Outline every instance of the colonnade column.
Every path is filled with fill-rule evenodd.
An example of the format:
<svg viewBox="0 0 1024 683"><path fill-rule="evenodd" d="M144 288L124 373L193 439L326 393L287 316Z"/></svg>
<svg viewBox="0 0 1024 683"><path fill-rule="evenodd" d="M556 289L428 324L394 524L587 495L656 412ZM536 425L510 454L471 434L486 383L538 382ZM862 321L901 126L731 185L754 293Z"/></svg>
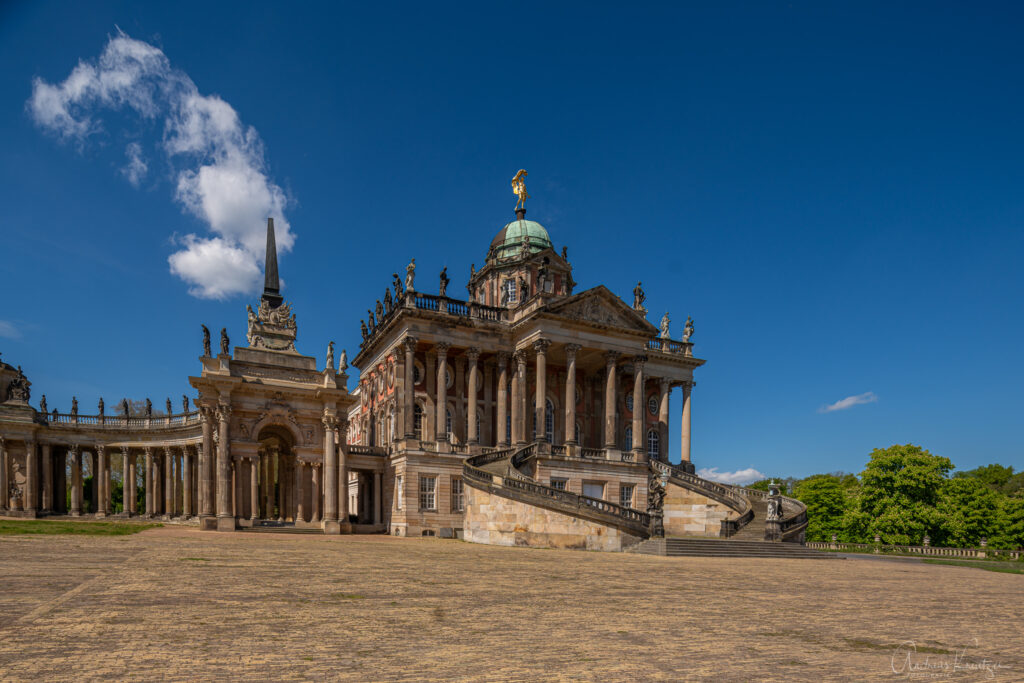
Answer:
<svg viewBox="0 0 1024 683"><path fill-rule="evenodd" d="M38 469L38 457L36 445L35 441L26 441L26 470L25 491L22 503L22 509L28 511L35 512L38 506L37 499L38 477L37 473Z"/></svg>
<svg viewBox="0 0 1024 683"><path fill-rule="evenodd" d="M516 445L525 445L526 441L525 426L525 412L524 408L526 383L526 366L527 362L526 351L519 350L514 353L515 368L515 376L513 381L512 414L512 422L513 440Z"/></svg>
<svg viewBox="0 0 1024 683"><path fill-rule="evenodd" d="M403 344L405 354L404 377L405 375L403 399L404 403L404 414L405 423L403 427L405 438L414 438L415 434L415 367L414 354L417 342L416 337L404 337Z"/></svg>
<svg viewBox="0 0 1024 683"><path fill-rule="evenodd" d="M52 453L52 446L46 442L41 445L41 480L42 484L41 497L41 509L45 511L54 511L54 483Z"/></svg>
<svg viewBox="0 0 1024 683"><path fill-rule="evenodd" d="M111 489L112 457L108 456L103 470L104 504L106 510L108 514L112 514L113 508Z"/></svg>
<svg viewBox="0 0 1024 683"><path fill-rule="evenodd" d="M621 354L617 351L609 351L605 353L606 367L605 419L605 425L604 444L605 448L616 448L616 407L617 363Z"/></svg>
<svg viewBox="0 0 1024 683"><path fill-rule="evenodd" d="M450 344L443 342L438 342L435 346L437 354L437 392L435 434L435 441L448 441L447 426L447 354Z"/></svg>
<svg viewBox="0 0 1024 683"><path fill-rule="evenodd" d="M690 397L692 388L696 383L691 381L687 381L682 383L682 390L683 394L682 401L681 438L680 448L681 462L685 463L690 462L691 430L691 412Z"/></svg>
<svg viewBox="0 0 1024 683"><path fill-rule="evenodd" d="M213 426L214 412L209 406L199 406L202 425L202 443L200 455L199 470L200 483L199 490L200 519L214 517L214 510L213 443Z"/></svg>
<svg viewBox="0 0 1024 683"><path fill-rule="evenodd" d="M0 435L0 511L6 511L8 503L9 494L8 473L9 469L7 452L5 439Z"/></svg>
<svg viewBox="0 0 1024 683"><path fill-rule="evenodd" d="M217 530L222 531L233 531L235 527L235 521L232 514L231 495L232 475L230 455L230 442L229 429L231 406L223 399L218 405L217 414L219 421L219 436L217 454L217 462L218 466L216 487L217 497Z"/></svg>
<svg viewBox="0 0 1024 683"><path fill-rule="evenodd" d="M71 516L76 517L81 516L83 494L82 487L82 456L79 446L76 444L70 447L69 451L72 457L72 477L71 500Z"/></svg>
<svg viewBox="0 0 1024 683"><path fill-rule="evenodd" d="M335 443L334 434L337 418L325 409L322 421L325 430L324 449L324 533L336 534L340 532L338 516L338 454Z"/></svg>
<svg viewBox="0 0 1024 683"><path fill-rule="evenodd" d="M174 457L171 447L164 447L164 492L164 514L169 517L173 517L174 511L174 477L173 473Z"/></svg>
<svg viewBox="0 0 1024 683"><path fill-rule="evenodd" d="M258 479L260 460L258 455L249 459L250 467L250 519L255 521L258 517L260 504L259 494Z"/></svg>
<svg viewBox="0 0 1024 683"><path fill-rule="evenodd" d="M546 352L551 343L548 339L538 339L533 344L536 354L536 376L535 409L535 440L542 441L547 441L546 426Z"/></svg>
<svg viewBox="0 0 1024 683"><path fill-rule="evenodd" d="M659 408L659 451L658 456L660 460L668 462L668 427L670 416L670 407L671 381L667 378L662 378L659 382L660 397Z"/></svg>
<svg viewBox="0 0 1024 683"><path fill-rule="evenodd" d="M95 502L96 506L95 513L96 517L105 517L107 513L106 476L107 466L106 447L102 444L95 447L94 476L96 483L96 492L97 494Z"/></svg>
<svg viewBox="0 0 1024 683"><path fill-rule="evenodd" d="M500 447L506 445L510 439L507 429L508 401L508 367L509 353L505 351L499 351L497 355L498 379L496 414L496 446Z"/></svg>
<svg viewBox="0 0 1024 683"><path fill-rule="evenodd" d="M307 464L297 459L294 474L294 483L295 501L294 505L295 513L294 522L305 521L305 516L304 495L305 491L304 480L304 471Z"/></svg>
<svg viewBox="0 0 1024 683"><path fill-rule="evenodd" d="M182 495L183 507L182 516L187 518L192 516L193 512L192 505L192 480L193 476L192 459L189 447L183 447L182 462L183 497Z"/></svg>
<svg viewBox="0 0 1024 683"><path fill-rule="evenodd" d="M124 462L123 479L123 490L126 492L123 494L124 510L130 515L137 513L136 504L136 465L135 458L127 447L122 449Z"/></svg>
<svg viewBox="0 0 1024 683"><path fill-rule="evenodd" d="M567 344L565 348L567 363L567 369L565 395L565 444L577 444L575 427L576 423L576 355L582 347L578 344Z"/></svg>
<svg viewBox="0 0 1024 683"><path fill-rule="evenodd" d="M347 464L347 455L346 444L340 443L342 434L344 434L344 423L339 421L338 428L339 432L338 445L338 474L337 478L338 484L337 489L339 522L343 525L349 525L349 501L348 492L349 470ZM343 527L348 530L348 526Z"/></svg>
<svg viewBox="0 0 1024 683"><path fill-rule="evenodd" d="M321 495L319 474L320 470L320 463L311 463L311 480L312 484L311 501L311 523L319 523L321 520L320 505L320 499Z"/></svg>
<svg viewBox="0 0 1024 683"><path fill-rule="evenodd" d="M284 461L278 450L277 455L277 480L278 484L277 489L277 507L278 511L277 518L278 522L283 522L285 518L285 490L286 486L285 475Z"/></svg>
<svg viewBox="0 0 1024 683"><path fill-rule="evenodd" d="M153 516L155 512L154 489L154 468L152 448L148 446L144 447L145 461L145 514L148 516Z"/></svg>
<svg viewBox="0 0 1024 683"><path fill-rule="evenodd" d="M374 473L373 494L374 498L373 513L373 524L380 524L382 520L382 475L379 471Z"/></svg>
<svg viewBox="0 0 1024 683"><path fill-rule="evenodd" d="M647 360L647 356L637 356L633 358L634 372L634 377L632 421L632 442L631 447L637 459L641 460L644 453L645 421L646 402L645 397L645 389L644 366Z"/></svg>
<svg viewBox="0 0 1024 683"><path fill-rule="evenodd" d="M479 445L478 432L479 427L477 413L479 375L478 362L480 352L479 348L471 347L467 352L468 366L468 404L467 409L468 413L467 444L474 445Z"/></svg>

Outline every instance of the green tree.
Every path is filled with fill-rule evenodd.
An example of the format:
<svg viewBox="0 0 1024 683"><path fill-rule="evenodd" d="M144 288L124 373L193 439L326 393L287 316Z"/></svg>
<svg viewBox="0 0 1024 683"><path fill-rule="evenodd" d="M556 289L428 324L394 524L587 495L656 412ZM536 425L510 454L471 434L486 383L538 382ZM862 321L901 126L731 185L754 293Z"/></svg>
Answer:
<svg viewBox="0 0 1024 683"><path fill-rule="evenodd" d="M793 496L807 506L808 518L807 541L828 541L833 533L839 534L842 530L844 514L846 510L846 495L839 478L832 475L815 475L799 481L795 484Z"/></svg>
<svg viewBox="0 0 1024 683"><path fill-rule="evenodd" d="M992 547L1007 549L1016 549L1024 547L1024 498L1016 498L1004 496L999 502L999 514L995 526L995 533L989 540Z"/></svg>
<svg viewBox="0 0 1024 683"><path fill-rule="evenodd" d="M868 526L869 536L879 535L885 543L911 544L920 543L925 535L936 536L941 530L941 517L937 505L946 478L953 465L948 458L933 455L917 445L893 445L886 449L875 449L860 478L859 512L871 517Z"/></svg>
<svg viewBox="0 0 1024 683"><path fill-rule="evenodd" d="M994 537L999 527L1000 499L1004 497L995 491L980 478L956 477L946 481L943 486L938 506L941 517L941 532L936 544L952 547L977 547L981 539Z"/></svg>

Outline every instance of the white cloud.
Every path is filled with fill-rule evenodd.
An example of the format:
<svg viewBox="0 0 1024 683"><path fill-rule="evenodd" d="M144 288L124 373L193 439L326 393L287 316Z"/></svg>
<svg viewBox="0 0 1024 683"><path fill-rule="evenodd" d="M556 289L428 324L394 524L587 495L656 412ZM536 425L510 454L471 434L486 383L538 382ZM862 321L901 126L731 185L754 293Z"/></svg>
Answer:
<svg viewBox="0 0 1024 683"><path fill-rule="evenodd" d="M264 254L266 217L274 216L278 250L290 251L295 238L283 213L287 203L285 192L268 177L261 138L254 128L245 126L232 106L217 95L202 95L187 73L172 67L164 52L150 44L131 38L119 30L108 42L96 63L81 61L61 84L49 84L36 77L27 107L37 125L65 140L83 144L103 130L98 115L102 109L125 110L146 120L163 121L162 149L175 168L175 198L185 210L208 225L211 236L189 235L179 242L183 248L169 257L170 271L190 284L189 293L201 298L223 298L255 290ZM132 142L125 148L129 162L121 171L136 187L149 170L140 144Z"/></svg>
<svg viewBox="0 0 1024 683"><path fill-rule="evenodd" d="M877 402L878 398L874 393L869 391L858 395L849 396L834 403L820 407L818 413L825 413L848 409L854 406L864 404Z"/></svg>
<svg viewBox="0 0 1024 683"><path fill-rule="evenodd" d="M0 337L11 339L20 339L22 335L19 329L10 321L0 320Z"/></svg>
<svg viewBox="0 0 1024 683"><path fill-rule="evenodd" d="M715 468L702 468L697 471L697 475L705 479L722 483L741 485L748 484L766 478L764 474L752 467L732 472L720 472Z"/></svg>
<svg viewBox="0 0 1024 683"><path fill-rule="evenodd" d="M127 164L121 169L122 172L133 186L138 187L148 171L148 166L142 154L141 144L135 142L127 144L125 152L129 160Z"/></svg>

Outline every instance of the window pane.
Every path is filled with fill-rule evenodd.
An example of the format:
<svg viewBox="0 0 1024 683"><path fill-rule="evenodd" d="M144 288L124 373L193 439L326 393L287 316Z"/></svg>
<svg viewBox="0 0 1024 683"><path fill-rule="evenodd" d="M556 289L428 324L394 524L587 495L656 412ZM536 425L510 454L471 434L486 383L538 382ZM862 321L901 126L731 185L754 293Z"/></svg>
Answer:
<svg viewBox="0 0 1024 683"><path fill-rule="evenodd" d="M625 507L631 507L634 505L632 501L633 497L634 486L629 484L623 484L620 488L620 499L619 504Z"/></svg>
<svg viewBox="0 0 1024 683"><path fill-rule="evenodd" d="M603 499L604 485L601 483L583 483L583 495L594 498Z"/></svg>

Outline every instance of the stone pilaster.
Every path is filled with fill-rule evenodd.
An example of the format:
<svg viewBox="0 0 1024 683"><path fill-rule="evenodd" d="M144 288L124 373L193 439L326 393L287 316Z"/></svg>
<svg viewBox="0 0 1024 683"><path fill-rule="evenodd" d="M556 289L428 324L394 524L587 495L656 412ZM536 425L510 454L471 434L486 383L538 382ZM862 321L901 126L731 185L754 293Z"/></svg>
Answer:
<svg viewBox="0 0 1024 683"><path fill-rule="evenodd" d="M405 418L404 431L405 438L413 438L415 434L415 350L417 342L417 338L409 336L404 338L402 344L405 359L404 368L404 374L405 380L403 388L404 418Z"/></svg>
<svg viewBox="0 0 1024 683"><path fill-rule="evenodd" d="M213 427L215 411L207 406L199 406L202 428L202 441L199 467L200 473L199 500L200 520L211 519L215 515L214 498L214 460ZM147 499L149 493L147 489Z"/></svg>
<svg viewBox="0 0 1024 683"><path fill-rule="evenodd" d="M567 367L565 393L565 444L578 445L575 436L576 414L576 355L582 347L578 344L567 344L565 348Z"/></svg>
<svg viewBox="0 0 1024 683"><path fill-rule="evenodd" d="M231 495L232 473L230 454L230 418L232 407L225 401L221 401L218 405L217 414L219 426L219 435L217 453L217 480L216 484L217 500L217 531L233 531L235 527L235 520L232 513L232 499Z"/></svg>
<svg viewBox="0 0 1024 683"><path fill-rule="evenodd" d="M691 458L691 407L690 398L692 387L696 384L690 380L682 383L682 405L680 454L682 463L690 462Z"/></svg>
<svg viewBox="0 0 1024 683"><path fill-rule="evenodd" d="M513 360L515 364L515 373L512 384L512 402L511 413L512 443L517 446L525 445L526 441L525 434L525 424L524 406L526 377L526 364L527 360L525 351L519 350L513 354Z"/></svg>
<svg viewBox="0 0 1024 683"><path fill-rule="evenodd" d="M435 427L435 441L448 441L447 426L447 354L450 344L443 342L438 342L435 346L437 357L437 393Z"/></svg>
<svg viewBox="0 0 1024 683"><path fill-rule="evenodd" d="M547 441L546 426L546 394L547 380L546 353L551 343L548 339L539 339L532 344L536 353L535 419L536 430L535 439L539 441Z"/></svg>
<svg viewBox="0 0 1024 683"><path fill-rule="evenodd" d="M474 445L479 445L478 432L478 396L479 374L478 360L480 353L479 348L472 347L467 350L468 372L468 402L467 409L468 415L467 444Z"/></svg>
<svg viewBox="0 0 1024 683"><path fill-rule="evenodd" d="M335 444L334 433L337 423L337 418L325 408L324 415L322 421L325 431L324 456L324 532L330 534L336 534L340 533L338 513L338 477L338 450Z"/></svg>
<svg viewBox="0 0 1024 683"><path fill-rule="evenodd" d="M617 364L621 353L616 351L609 351L605 353L606 367L605 413L604 448L616 448L617 441L616 436L616 412Z"/></svg>
<svg viewBox="0 0 1024 683"><path fill-rule="evenodd" d="M374 499L373 510L373 524L380 524L382 520L382 476L380 472L374 472L373 489L373 495Z"/></svg>

